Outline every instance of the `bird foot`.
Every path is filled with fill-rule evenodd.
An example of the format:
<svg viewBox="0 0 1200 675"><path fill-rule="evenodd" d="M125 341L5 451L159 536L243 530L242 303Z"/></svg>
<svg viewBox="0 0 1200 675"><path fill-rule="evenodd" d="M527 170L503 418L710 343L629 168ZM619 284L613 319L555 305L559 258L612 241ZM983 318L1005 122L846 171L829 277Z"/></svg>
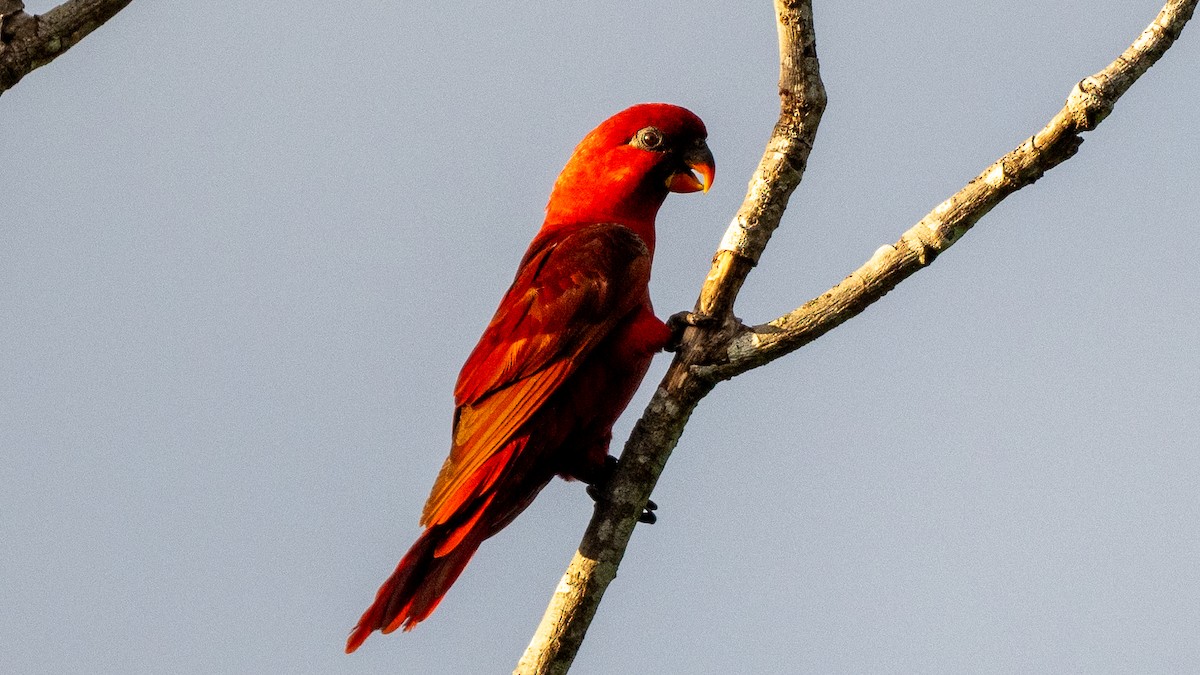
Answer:
<svg viewBox="0 0 1200 675"><path fill-rule="evenodd" d="M585 491L594 501L599 502L605 485L609 482L618 465L618 459L610 455L606 459L602 474L597 482L589 483ZM654 501L648 500L638 518L638 522L648 524L654 524L657 519L655 512L658 507Z"/></svg>
<svg viewBox="0 0 1200 675"><path fill-rule="evenodd" d="M681 346L684 331L689 327L710 328L718 325L719 319L714 316L688 311L682 311L671 315L665 323L670 331L671 336L664 350L670 352L677 352Z"/></svg>

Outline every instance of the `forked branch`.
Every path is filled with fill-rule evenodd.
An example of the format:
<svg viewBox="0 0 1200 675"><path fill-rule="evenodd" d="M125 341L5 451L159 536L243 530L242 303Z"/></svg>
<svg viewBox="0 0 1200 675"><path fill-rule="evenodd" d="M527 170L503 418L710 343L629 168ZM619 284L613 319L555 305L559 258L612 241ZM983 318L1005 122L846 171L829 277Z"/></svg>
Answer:
<svg viewBox="0 0 1200 675"><path fill-rule="evenodd" d="M909 276L933 262L936 256L959 240L984 215L1009 195L1039 179L1044 173L1075 155L1083 141L1082 133L1095 129L1112 111L1118 99L1170 48L1195 10L1197 0L1170 0L1140 36L1107 67L1075 85L1064 105L1042 129L982 171L962 189L942 202L894 243L880 247L868 261L827 292L775 320L742 331L726 344L726 352L695 368L696 374L715 380L728 379L798 349L861 312Z"/></svg>
<svg viewBox="0 0 1200 675"><path fill-rule="evenodd" d="M618 469L603 495L576 554L559 585L533 639L514 672L520 675L562 674L568 670L608 584L614 579L637 519L696 405L718 382L767 363L809 343L866 308L962 237L981 217L1010 194L1030 184L1078 151L1082 133L1094 129L1112 110L1118 98L1171 47L1194 12L1198 0L1168 0L1156 19L1129 48L1106 68L1076 85L1064 106L1044 128L991 165L958 192L941 203L896 242L882 247L861 267L829 291L772 322L748 328L734 318L732 310L742 283L761 255L803 174L826 100L819 73L810 0L775 0L781 63L781 115L743 203L722 240L696 306L697 313L718 319L714 328L689 329L681 349L626 444Z"/></svg>

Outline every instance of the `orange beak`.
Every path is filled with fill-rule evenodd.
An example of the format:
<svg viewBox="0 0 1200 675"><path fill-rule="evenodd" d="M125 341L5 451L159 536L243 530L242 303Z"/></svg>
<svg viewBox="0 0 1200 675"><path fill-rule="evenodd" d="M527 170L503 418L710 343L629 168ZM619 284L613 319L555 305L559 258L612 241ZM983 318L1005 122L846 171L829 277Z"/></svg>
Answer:
<svg viewBox="0 0 1200 675"><path fill-rule="evenodd" d="M666 182L668 188L671 192L682 193L689 193L699 191L707 192L711 186L715 176L715 160L705 141L701 139L683 155L683 161L687 168L669 176ZM692 171L696 172L700 177L695 176Z"/></svg>

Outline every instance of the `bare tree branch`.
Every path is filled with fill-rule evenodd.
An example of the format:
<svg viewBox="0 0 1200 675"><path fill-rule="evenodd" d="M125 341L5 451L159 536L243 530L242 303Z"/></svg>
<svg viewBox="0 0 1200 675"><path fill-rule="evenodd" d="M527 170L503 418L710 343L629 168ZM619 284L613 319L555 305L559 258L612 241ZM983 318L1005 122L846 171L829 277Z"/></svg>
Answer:
<svg viewBox="0 0 1200 675"><path fill-rule="evenodd" d="M715 328L689 328L683 345L626 444L617 471L598 504L580 546L556 590L535 635L514 672L518 675L562 674L568 671L606 588L614 577L640 513L696 405L717 383L794 351L862 311L955 242L996 204L1075 154L1082 141L1080 133L1094 129L1111 111L1117 99L1171 46L1192 14L1198 0L1168 0L1156 19L1130 47L1104 70L1078 83L1064 106L1043 129L996 162L902 235L897 243L879 248L869 261L828 292L772 322L747 329L731 314L738 291L778 225L789 197L801 179L826 100L819 73L810 0L775 0L781 59L781 114L742 206L722 240L694 313L715 319Z"/></svg>
<svg viewBox="0 0 1200 675"><path fill-rule="evenodd" d="M129 4L132 0L69 0L42 15L31 15L25 12L22 0L0 0L0 95L18 83L26 74L50 62L73 46Z"/></svg>

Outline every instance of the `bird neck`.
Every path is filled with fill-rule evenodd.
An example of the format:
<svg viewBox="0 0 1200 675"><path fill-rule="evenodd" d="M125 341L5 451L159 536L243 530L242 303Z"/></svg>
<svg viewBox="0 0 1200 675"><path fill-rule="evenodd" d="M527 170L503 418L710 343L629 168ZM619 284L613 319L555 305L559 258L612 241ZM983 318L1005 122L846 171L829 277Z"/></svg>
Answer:
<svg viewBox="0 0 1200 675"><path fill-rule="evenodd" d="M643 240L653 254L655 243L655 218L668 193L666 185L633 173L613 172L580 176L568 166L556 183L547 207L543 231L556 230L565 227L603 223L615 223L629 228Z"/></svg>

